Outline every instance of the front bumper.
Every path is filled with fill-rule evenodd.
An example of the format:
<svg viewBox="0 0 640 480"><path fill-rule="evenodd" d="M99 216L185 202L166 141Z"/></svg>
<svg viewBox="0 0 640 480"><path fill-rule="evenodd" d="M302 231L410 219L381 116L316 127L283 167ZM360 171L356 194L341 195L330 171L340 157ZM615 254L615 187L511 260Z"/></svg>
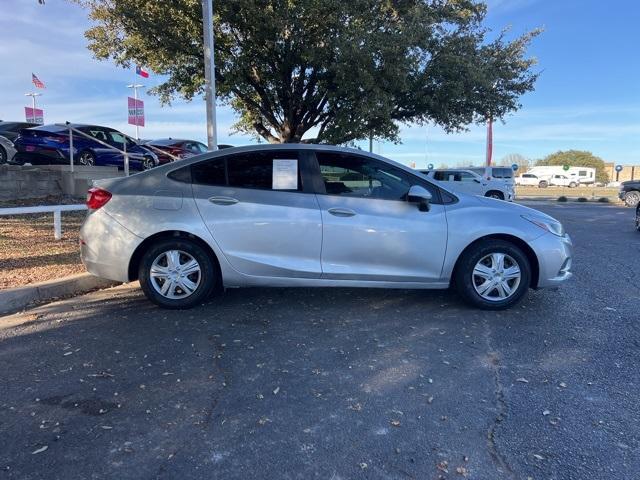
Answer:
<svg viewBox="0 0 640 480"><path fill-rule="evenodd" d="M573 259L573 245L571 239L567 233L564 237L559 237L551 233L546 233L532 242L530 244L538 259L539 272L537 288L542 288L555 287L564 283L573 276L571 271Z"/></svg>
<svg viewBox="0 0 640 480"><path fill-rule="evenodd" d="M82 262L89 273L99 277L117 281L129 282L129 263L136 248L142 243L143 239L137 236L123 226L112 217L102 210L97 210L88 214L80 230L80 254Z"/></svg>

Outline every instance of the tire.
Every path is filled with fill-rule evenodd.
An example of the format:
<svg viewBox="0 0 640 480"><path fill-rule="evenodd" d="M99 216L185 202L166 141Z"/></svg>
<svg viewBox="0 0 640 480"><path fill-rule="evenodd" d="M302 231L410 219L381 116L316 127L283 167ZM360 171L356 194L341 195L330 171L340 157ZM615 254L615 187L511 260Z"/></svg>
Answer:
<svg viewBox="0 0 640 480"><path fill-rule="evenodd" d="M640 232L640 204L638 204L636 208L635 226L636 230Z"/></svg>
<svg viewBox="0 0 640 480"><path fill-rule="evenodd" d="M152 245L143 255L139 267L138 276L142 290L148 299L161 307L169 309L187 309L200 304L208 298L220 283L220 276L217 264L207 251L197 243L185 238L171 238L160 240ZM174 267L179 263L183 268L190 263L194 271L192 260L196 262L199 271L180 276L179 268ZM174 284L169 283L173 277Z"/></svg>
<svg viewBox="0 0 640 480"><path fill-rule="evenodd" d="M143 159L142 163L142 167L143 171L149 170L155 167L155 163L152 157L145 156Z"/></svg>
<svg viewBox="0 0 640 480"><path fill-rule="evenodd" d="M502 200L504 200L504 194L501 192L493 190L486 193L485 196L491 198Z"/></svg>
<svg viewBox="0 0 640 480"><path fill-rule="evenodd" d="M95 156L92 151L86 150L79 153L78 156L77 164L85 166L95 166Z"/></svg>
<svg viewBox="0 0 640 480"><path fill-rule="evenodd" d="M573 182L569 183L569 188L576 188L578 186L577 183Z"/></svg>
<svg viewBox="0 0 640 480"><path fill-rule="evenodd" d="M7 163L8 157L8 155L4 147L0 145L0 164L4 164Z"/></svg>
<svg viewBox="0 0 640 480"><path fill-rule="evenodd" d="M638 191L633 190L626 193L624 197L624 201L626 206L631 207L636 207L639 203L640 205L640 192Z"/></svg>
<svg viewBox="0 0 640 480"><path fill-rule="evenodd" d="M458 262L454 275L454 282L457 290L464 300L471 305L484 310L504 310L517 304L526 296L531 282L531 267L527 257L520 248L509 242L495 239L486 239L474 244L464 252ZM511 272L513 278L496 277L493 269L504 272ZM483 292L481 287L487 282L493 282L495 286ZM513 289L509 295L503 288L502 293L508 296L503 297L500 290L506 282L507 287ZM502 269L493 262L503 256L503 265ZM519 272L519 278L515 277L514 266ZM499 280L499 286L494 281Z"/></svg>
<svg viewBox="0 0 640 480"><path fill-rule="evenodd" d="M548 182L543 180L544 181L540 181L538 185L540 189L541 188L547 188L549 186Z"/></svg>

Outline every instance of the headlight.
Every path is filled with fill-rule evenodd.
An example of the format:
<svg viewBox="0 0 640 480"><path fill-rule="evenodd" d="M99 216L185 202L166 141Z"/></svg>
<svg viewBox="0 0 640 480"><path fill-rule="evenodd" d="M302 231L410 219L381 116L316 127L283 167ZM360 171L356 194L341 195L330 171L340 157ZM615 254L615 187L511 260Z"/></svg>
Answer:
<svg viewBox="0 0 640 480"><path fill-rule="evenodd" d="M561 237L564 236L565 232L562 224L559 222L548 218L535 216L526 215L522 215L522 218L553 234Z"/></svg>

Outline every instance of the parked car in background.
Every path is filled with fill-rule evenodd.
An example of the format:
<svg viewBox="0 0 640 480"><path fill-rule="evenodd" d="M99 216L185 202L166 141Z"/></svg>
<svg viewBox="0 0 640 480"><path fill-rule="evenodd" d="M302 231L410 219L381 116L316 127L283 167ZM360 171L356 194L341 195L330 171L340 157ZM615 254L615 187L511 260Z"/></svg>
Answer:
<svg viewBox="0 0 640 480"><path fill-rule="evenodd" d="M179 159L187 158L204 153L209 152L207 145L199 141L168 138L163 139L159 139L147 141L143 144L153 148L152 149L158 156L160 164L164 164ZM219 144L217 149L232 148L232 145L223 144ZM162 153L166 151L169 155Z"/></svg>
<svg viewBox="0 0 640 480"><path fill-rule="evenodd" d="M486 167L470 167L466 169L469 170L481 176L485 179L490 181L495 180L503 181L507 185L513 187L515 183L514 180L515 174L514 170L510 167L484 166Z"/></svg>
<svg viewBox="0 0 640 480"><path fill-rule="evenodd" d="M448 188L454 191L464 193L489 197L513 202L514 196L513 186L500 180L488 180L469 170L459 169L439 169L437 170L419 170L424 174L433 179L444 184Z"/></svg>
<svg viewBox="0 0 640 480"><path fill-rule="evenodd" d="M73 138L74 152L74 164L89 166L113 166L124 167L124 156L122 152L126 147L126 152L133 155L129 157L129 165L132 170L147 170L159 164L157 155L152 151L121 132L108 127L91 125L71 124L69 126L87 135L82 135L74 132ZM70 143L68 126L50 125L45 125L21 130L15 144L17 152L14 158L14 163L22 164L29 163L34 165L51 164L68 164L70 160ZM95 140L99 140L115 148L110 148Z"/></svg>
<svg viewBox="0 0 640 480"><path fill-rule="evenodd" d="M637 207L640 203L640 180L632 180L630 181L625 181L620 184L619 197L627 206L632 207Z"/></svg>
<svg viewBox="0 0 640 480"><path fill-rule="evenodd" d="M88 271L98 276L125 282L138 279L147 298L164 308L188 308L199 304L222 287L272 286L287 287L359 287L441 289L453 285L470 304L487 309L505 309L523 299L530 288L559 286L571 277L572 242L560 223L548 215L517 204L450 191L444 182L436 182L406 166L360 150L318 145L284 144L251 146L218 151L172 163L131 177L96 181L86 201L89 211L80 232L81 258Z"/></svg>
<svg viewBox="0 0 640 480"><path fill-rule="evenodd" d="M591 184L595 183L596 175L596 169L591 167L570 166L567 170L562 166L535 166L525 172L528 174L532 174L537 176L540 178L548 179L555 175L564 175L574 180L579 184Z"/></svg>
<svg viewBox="0 0 640 480"><path fill-rule="evenodd" d="M549 178L548 182L550 186L560 186L572 188L578 187L579 183L577 179L569 177L565 175L555 174Z"/></svg>
<svg viewBox="0 0 640 480"><path fill-rule="evenodd" d="M2 136L13 142L14 142L18 135L20 131L25 128L35 127L39 125L33 123L16 121L0 121L0 136Z"/></svg>
<svg viewBox="0 0 640 480"><path fill-rule="evenodd" d="M530 173L525 173L520 175L515 178L515 184L519 186L536 186L542 188L548 187L549 183L548 177L541 177L537 175Z"/></svg>
<svg viewBox="0 0 640 480"><path fill-rule="evenodd" d="M0 136L0 164L5 164L3 163L11 162L16 152L13 142L3 136Z"/></svg>
<svg viewBox="0 0 640 480"><path fill-rule="evenodd" d="M18 133L21 129L38 125L26 122L22 122L0 121L0 164L6 163L12 160L16 152L13 142L17 139Z"/></svg>

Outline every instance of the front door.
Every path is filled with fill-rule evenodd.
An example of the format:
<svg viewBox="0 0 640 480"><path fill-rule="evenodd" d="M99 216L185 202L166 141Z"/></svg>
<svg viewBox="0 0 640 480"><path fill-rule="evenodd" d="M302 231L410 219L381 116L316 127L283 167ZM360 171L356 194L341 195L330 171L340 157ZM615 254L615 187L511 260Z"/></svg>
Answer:
<svg viewBox="0 0 640 480"><path fill-rule="evenodd" d="M440 202L437 190L432 184L391 165L365 156L332 152L317 152L316 156L325 191L317 195L322 215L323 227L322 266L323 278L350 280L422 282L439 282L446 250L447 238L447 224L444 206ZM407 192L412 185L421 185L432 192L433 198L429 211L421 211L416 203L407 202Z"/></svg>
<svg viewBox="0 0 640 480"><path fill-rule="evenodd" d="M295 150L270 150L229 155L200 162L192 165L193 192L200 214L213 237L234 269L246 275L277 277L319 278L321 273L320 257L322 237L321 217L316 197L313 193L306 193L302 180L299 152Z"/></svg>

